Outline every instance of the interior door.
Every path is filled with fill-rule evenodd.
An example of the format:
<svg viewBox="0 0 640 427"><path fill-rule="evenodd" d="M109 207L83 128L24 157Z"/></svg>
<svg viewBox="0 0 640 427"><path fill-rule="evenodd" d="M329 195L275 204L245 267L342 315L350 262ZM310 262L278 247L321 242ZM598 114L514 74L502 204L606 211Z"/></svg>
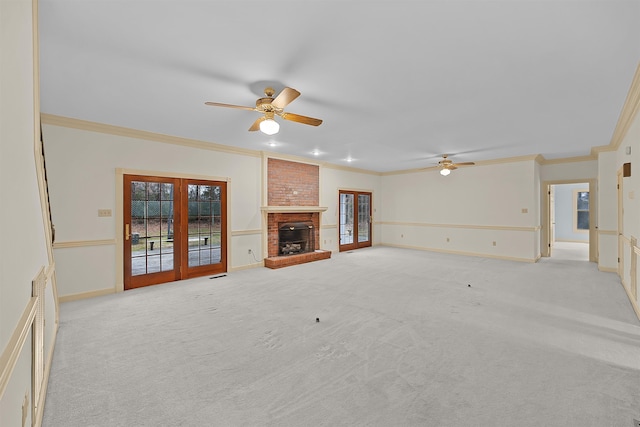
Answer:
<svg viewBox="0 0 640 427"><path fill-rule="evenodd" d="M364 247L372 246L371 229L371 218L372 204L371 202L372 194L368 192L361 192L341 190L339 193L339 251L344 251Z"/></svg>
<svg viewBox="0 0 640 427"><path fill-rule="evenodd" d="M623 192L623 183L622 170L619 170L617 174L617 217L618 219L617 224L618 246L618 275L624 282L624 244L623 240L624 226L624 215Z"/></svg>
<svg viewBox="0 0 640 427"><path fill-rule="evenodd" d="M227 268L226 245L226 182L129 175L124 175L124 290L194 277L225 272Z"/></svg>
<svg viewBox="0 0 640 427"><path fill-rule="evenodd" d="M550 226L549 249L549 257L553 256L552 255L553 247L555 243L556 224L555 217L555 209L556 211L555 202L555 185L549 185L549 201L550 213L549 211L550 219Z"/></svg>
<svg viewBox="0 0 640 427"><path fill-rule="evenodd" d="M174 219L180 215L179 206L175 202L175 196L179 193L180 181L174 178L124 175L124 271L124 288L129 289L177 280L180 276L179 266L180 232L174 228Z"/></svg>

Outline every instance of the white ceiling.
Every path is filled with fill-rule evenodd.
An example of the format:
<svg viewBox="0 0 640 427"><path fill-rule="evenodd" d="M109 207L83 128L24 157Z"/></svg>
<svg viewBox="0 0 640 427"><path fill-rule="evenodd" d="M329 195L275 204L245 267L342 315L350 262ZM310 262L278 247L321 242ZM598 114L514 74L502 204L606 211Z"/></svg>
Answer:
<svg viewBox="0 0 640 427"><path fill-rule="evenodd" d="M41 110L46 113L257 150L264 150L313 158L312 151L319 150L318 160L381 172L433 166L444 152L457 161L475 161L542 153L548 159L589 154L591 147L609 144L640 56L640 0L537 0L434 1L278 0L199 0L40 0ZM205 100L253 107L267 85L293 87L303 94L284 110L325 120L319 128L282 120L280 133L272 137L247 130L260 113L204 105Z"/></svg>

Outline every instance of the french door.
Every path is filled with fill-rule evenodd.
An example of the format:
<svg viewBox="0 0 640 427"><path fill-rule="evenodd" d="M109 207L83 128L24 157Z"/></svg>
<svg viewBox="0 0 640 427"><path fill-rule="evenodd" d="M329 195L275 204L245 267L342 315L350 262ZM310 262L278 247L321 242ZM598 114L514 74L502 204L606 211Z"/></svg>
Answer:
<svg viewBox="0 0 640 427"><path fill-rule="evenodd" d="M226 271L226 183L222 182L132 175L124 175L124 288L129 289Z"/></svg>
<svg viewBox="0 0 640 427"><path fill-rule="evenodd" d="M339 193L339 251L344 251L364 247L372 246L371 233L371 193L340 190Z"/></svg>

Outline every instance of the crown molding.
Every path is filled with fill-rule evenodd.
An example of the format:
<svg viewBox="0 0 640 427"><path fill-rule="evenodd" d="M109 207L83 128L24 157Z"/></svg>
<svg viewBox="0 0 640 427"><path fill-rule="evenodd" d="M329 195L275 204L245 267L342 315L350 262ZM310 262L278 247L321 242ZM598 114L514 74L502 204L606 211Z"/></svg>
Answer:
<svg viewBox="0 0 640 427"><path fill-rule="evenodd" d="M591 154L589 155L572 157L552 159L545 159L541 155L542 159L539 163L542 165L549 165L558 164L573 163L591 161L597 161L597 155Z"/></svg>
<svg viewBox="0 0 640 427"><path fill-rule="evenodd" d="M591 151L591 155L597 157L599 153L603 152L607 152L616 151L616 148L610 145L606 145L604 146L600 146L592 147Z"/></svg>
<svg viewBox="0 0 640 427"><path fill-rule="evenodd" d="M416 173L440 169L435 166L383 172L379 172L321 161L315 159L273 152L239 148L215 143L139 130L50 114L41 113L41 124L51 125L108 134L177 145L194 148L257 157L275 158L312 164L331 169L377 176L385 176ZM610 144L605 146L592 147L589 155L554 159L547 159L540 154L513 157L480 161L475 162L477 166L526 161L534 161L541 165L548 165L581 162L597 160L599 153L617 150L637 113L640 108L640 63L637 69Z"/></svg>
<svg viewBox="0 0 640 427"><path fill-rule="evenodd" d="M262 151L263 157L266 160L272 159L277 160L287 161L297 163L301 163L314 166L318 166L318 167L322 166L322 162L315 161L311 159L303 157L285 154L267 151Z"/></svg>
<svg viewBox="0 0 640 427"><path fill-rule="evenodd" d="M639 62L634 75L631 85L611 139L610 146L615 150L617 150L625 137L634 119L637 115L640 108L640 62Z"/></svg>
<svg viewBox="0 0 640 427"><path fill-rule="evenodd" d="M269 213L306 213L325 212L329 207L313 206L262 206L261 211Z"/></svg>
<svg viewBox="0 0 640 427"><path fill-rule="evenodd" d="M367 174L377 176L383 176L384 172L373 171L365 169L358 168L347 166L341 165L325 162L320 164L325 168L344 171L349 172L354 172L363 174Z"/></svg>
<svg viewBox="0 0 640 427"><path fill-rule="evenodd" d="M334 164L309 158L266 151L245 149L204 141L167 135L163 134L106 124L67 117L44 113L41 113L41 123L43 124L101 133L170 144L188 147L250 156L255 157L262 157L267 156L272 158L276 158L312 164L332 169L378 176L383 175L380 172Z"/></svg>
<svg viewBox="0 0 640 427"><path fill-rule="evenodd" d="M497 159L490 160L476 161L475 166L491 165L495 164L510 163L526 161L538 161L538 158L542 155L527 155L525 156L521 156ZM439 166L435 165L435 166L394 171L384 172L380 173L380 175L385 176L407 174L429 171L434 171L439 170Z"/></svg>
<svg viewBox="0 0 640 427"><path fill-rule="evenodd" d="M107 134L145 140L195 148L256 157L261 157L261 151L246 149L192 139L179 137L157 133L95 122L60 116L43 113L41 113L41 122L45 124Z"/></svg>

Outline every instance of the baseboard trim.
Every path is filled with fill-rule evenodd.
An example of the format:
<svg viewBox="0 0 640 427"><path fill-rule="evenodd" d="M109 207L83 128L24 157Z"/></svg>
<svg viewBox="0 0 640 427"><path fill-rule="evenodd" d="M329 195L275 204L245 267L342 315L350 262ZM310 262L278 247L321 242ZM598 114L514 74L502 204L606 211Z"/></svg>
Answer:
<svg viewBox="0 0 640 427"><path fill-rule="evenodd" d="M535 258L527 258L511 257L489 254L469 252L459 251L446 250L434 248L421 247L405 245L401 245L391 244L386 243L384 244L380 244L380 246L384 246L407 249L412 249L433 252L445 253L449 254L458 255L479 257L522 262L535 263L539 260L539 256Z"/></svg>
<svg viewBox="0 0 640 427"><path fill-rule="evenodd" d="M112 294L117 292L115 288L108 288L104 289L92 291L73 294L61 296L57 297L60 304L61 303L79 300L101 296Z"/></svg>
<svg viewBox="0 0 640 427"><path fill-rule="evenodd" d="M233 272L251 269L256 268L264 267L264 261L261 261L261 262L249 264L241 266L236 267L232 267L228 269L229 272Z"/></svg>
<svg viewBox="0 0 640 427"><path fill-rule="evenodd" d="M230 233L233 237L237 236L258 235L262 234L262 230L260 229L248 229L246 230L235 230Z"/></svg>
<svg viewBox="0 0 640 427"><path fill-rule="evenodd" d="M413 227L444 228L461 229L489 230L496 231L511 231L532 232L536 232L540 230L542 226L532 226L528 227L524 226L504 226L482 225L460 224L423 223L419 222L389 221L380 221L375 223L378 225Z"/></svg>
<svg viewBox="0 0 640 427"><path fill-rule="evenodd" d="M606 267L598 265L598 270L602 272L617 273L617 268L611 267Z"/></svg>
<svg viewBox="0 0 640 427"><path fill-rule="evenodd" d="M639 321L640 319L640 307L639 307L637 302L635 301L634 300L630 290L623 282L622 285L626 293L634 311Z"/></svg>

